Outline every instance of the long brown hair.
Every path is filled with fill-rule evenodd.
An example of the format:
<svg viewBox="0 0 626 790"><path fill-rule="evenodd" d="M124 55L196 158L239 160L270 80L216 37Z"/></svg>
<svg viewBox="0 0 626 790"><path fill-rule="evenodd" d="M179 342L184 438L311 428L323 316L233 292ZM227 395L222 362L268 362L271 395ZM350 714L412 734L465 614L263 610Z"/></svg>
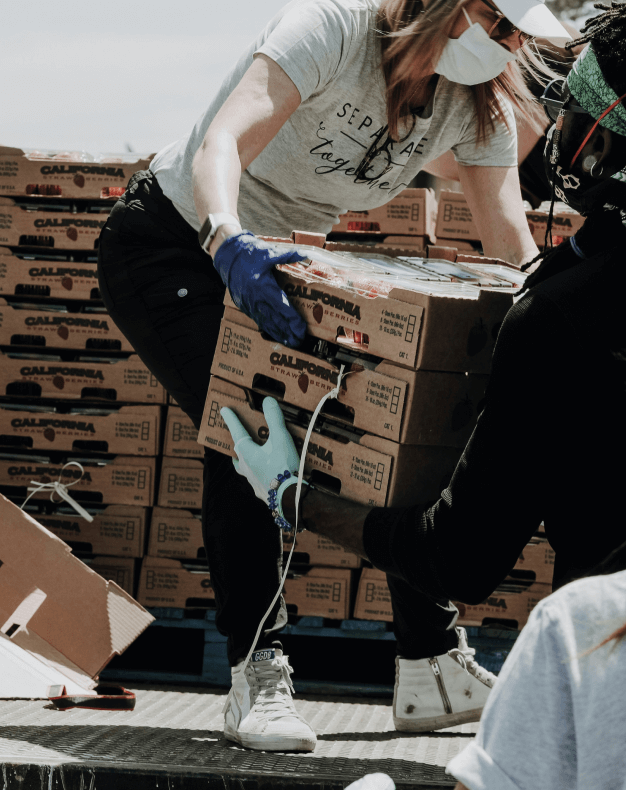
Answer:
<svg viewBox="0 0 626 790"><path fill-rule="evenodd" d="M377 17L377 27L381 34L382 66L386 84L386 98L389 132L393 139L399 139L401 120L409 116L432 71L431 63L438 60L461 9L470 0L430 0L426 10L421 0L382 0ZM527 87L522 68L530 72L534 78L544 82L556 76L538 54L525 45L517 52L518 60L509 63L503 73L489 82L472 86L478 118L478 143L486 141L487 131L495 129L495 121L500 118L510 128L501 99L506 96L512 103L516 112L538 133L544 132L540 121L545 120L542 111Z"/></svg>

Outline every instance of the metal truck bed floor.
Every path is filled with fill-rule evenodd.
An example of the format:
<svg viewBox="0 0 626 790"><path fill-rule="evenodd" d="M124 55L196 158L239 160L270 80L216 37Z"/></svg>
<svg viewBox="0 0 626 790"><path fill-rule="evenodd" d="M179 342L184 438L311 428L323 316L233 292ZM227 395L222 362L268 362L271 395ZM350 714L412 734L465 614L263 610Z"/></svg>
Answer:
<svg viewBox="0 0 626 790"><path fill-rule="evenodd" d="M338 790L366 773L381 772L390 774L399 788L422 790L456 784L443 768L470 740L478 727L477 723L419 736L394 731L390 701L335 698L298 697L296 705L318 734L318 746L313 754L289 754L247 751L223 739L221 710L227 694L221 690L135 685L137 703L135 712L116 712L83 710L56 711L44 701L0 701L0 758L4 790L154 790L214 790L257 790L298 787Z"/></svg>

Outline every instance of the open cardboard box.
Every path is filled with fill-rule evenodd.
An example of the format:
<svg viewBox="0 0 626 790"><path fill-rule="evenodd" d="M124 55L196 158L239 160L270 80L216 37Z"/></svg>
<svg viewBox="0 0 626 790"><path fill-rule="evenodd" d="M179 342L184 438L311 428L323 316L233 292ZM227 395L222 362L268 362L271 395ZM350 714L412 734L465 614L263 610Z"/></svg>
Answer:
<svg viewBox="0 0 626 790"><path fill-rule="evenodd" d="M311 336L343 345L350 350L368 353L411 368L435 371L489 373L491 368L491 358L499 328L508 310L513 304L514 288L498 290L470 289L466 296L444 296L393 288L388 297L379 296L371 298L347 291L329 284L308 282L292 270L276 270L276 280L307 324L307 331ZM227 290L224 304L231 308L235 306ZM501 263L482 258L482 263Z"/></svg>
<svg viewBox="0 0 626 790"><path fill-rule="evenodd" d="M152 157L142 158L128 154L97 156L98 161L84 161L80 151L73 156L69 152L30 153L15 147L0 146L0 194L11 196L39 196L81 199L99 199L116 198L123 194L127 183L134 172L147 169Z"/></svg>
<svg viewBox="0 0 626 790"><path fill-rule="evenodd" d="M0 495L1 520L0 540L0 697L45 698L51 685L64 685L68 693L81 693L95 688L99 674L113 656L123 652L154 618L116 584L106 581L76 558L66 544L6 499Z"/></svg>
<svg viewBox="0 0 626 790"><path fill-rule="evenodd" d="M198 433L191 420L180 407L173 405L168 405L163 454L164 456L202 459L204 455L202 448L198 445L197 439Z"/></svg>
<svg viewBox="0 0 626 790"><path fill-rule="evenodd" d="M341 423L400 443L464 447L470 436L481 408L488 377L484 375L410 370L386 361L375 362L348 355L344 352L347 375L343 380L339 398L326 401L321 413ZM253 321L242 313L226 307L211 371L214 376L313 412L323 395L335 388L342 358L335 362L327 361L330 354L344 351L340 346L326 348L323 356L289 348L261 334Z"/></svg>
<svg viewBox="0 0 626 790"><path fill-rule="evenodd" d="M85 212L73 213L67 210L27 210L10 198L0 197L0 245L13 247L38 248L48 251L52 249L71 250L95 250L99 236L109 214L105 212Z"/></svg>
<svg viewBox="0 0 626 790"><path fill-rule="evenodd" d="M134 354L125 359L79 359L75 361L62 361L52 356L39 355L35 358L14 352L7 354L0 351L0 395L18 398L41 398L94 400L120 402L162 404L166 403L166 391L138 357Z"/></svg>
<svg viewBox="0 0 626 790"><path fill-rule="evenodd" d="M72 414L29 410L26 404L22 410L4 407L0 402L0 447L9 447L20 450L58 450L80 452L98 452L130 455L155 456L159 454L160 443L161 407L145 405L125 406L114 410L80 407L81 413L75 408Z"/></svg>
<svg viewBox="0 0 626 790"><path fill-rule="evenodd" d="M96 511L86 508L93 516L93 521L89 522L68 506L63 506L63 512L43 515L32 516L51 532L71 546L73 550L95 554L137 558L143 556L147 531L148 508L144 507L117 505L108 505Z"/></svg>
<svg viewBox="0 0 626 790"><path fill-rule="evenodd" d="M38 351L43 348L97 351L110 351L133 352L133 347L107 313L66 312L49 309L43 304L41 309L19 309L0 297L0 345L32 348Z"/></svg>
<svg viewBox="0 0 626 790"><path fill-rule="evenodd" d="M371 434L357 435L333 427L331 434L313 432L306 456L305 473L315 486L350 500L373 506L404 506L436 499L449 482L462 449L436 446L404 445ZM198 441L229 456L235 456L231 435L220 414L220 409L227 406L233 409L251 436L261 443L267 439L268 431L261 407L262 396L255 397L248 391L212 376L209 388ZM287 413L286 424L298 448L302 448L310 413L302 411L303 424L295 424Z"/></svg>
<svg viewBox="0 0 626 790"><path fill-rule="evenodd" d="M427 237L430 241L435 242L435 229L437 217L437 203L434 191L430 189L407 188L382 206L362 211L349 211L339 217L339 223L332 227L332 233L369 234L391 234Z"/></svg>
<svg viewBox="0 0 626 790"><path fill-rule="evenodd" d="M98 288L97 263L93 262L75 262L67 260L69 255L48 256L47 260L43 254L23 259L13 254L9 248L0 248L0 295L57 299L78 299L86 301L102 299Z"/></svg>
<svg viewBox="0 0 626 790"><path fill-rule="evenodd" d="M27 489L33 481L45 483L60 480L65 484L73 483L67 490L76 501L86 506L90 504L111 504L151 506L154 501L156 459L137 456L116 456L105 461L96 457L80 459L84 471L75 466L69 467L63 471L64 464L71 459L65 456L61 462L52 461L44 456L15 456L11 458L0 458L0 485L14 498L27 496ZM45 489L34 494L32 500L49 499L50 491Z"/></svg>

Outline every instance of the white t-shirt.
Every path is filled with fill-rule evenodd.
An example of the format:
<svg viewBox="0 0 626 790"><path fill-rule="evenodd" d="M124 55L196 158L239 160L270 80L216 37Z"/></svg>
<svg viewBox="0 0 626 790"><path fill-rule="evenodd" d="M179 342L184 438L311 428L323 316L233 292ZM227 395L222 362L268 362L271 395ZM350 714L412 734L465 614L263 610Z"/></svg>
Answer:
<svg viewBox="0 0 626 790"><path fill-rule="evenodd" d="M345 210L364 210L383 205L408 185L425 164L451 149L463 165L515 166L517 162L515 123L508 101L506 106L511 132L501 120L485 145L476 146L477 120L471 89L440 77L435 96L404 141L390 145L389 156L379 155L365 181L356 182L354 173L377 135L386 124L385 84L380 61L380 36L376 32L376 14L380 0L293 0L272 20L231 71L214 100L189 135L161 150L150 165L164 191L191 226L200 229L192 194L192 160L218 110L242 78L257 53L263 53L281 66L300 92L301 104L273 139L242 174L238 211L243 227L257 234L287 236L294 229L327 233Z"/></svg>
<svg viewBox="0 0 626 790"><path fill-rule="evenodd" d="M588 655L583 654L601 642L626 622L626 571L579 580L564 587L540 603L533 612L509 656L485 707L477 737L447 765L447 771L472 790L626 790L626 640L613 641Z"/></svg>

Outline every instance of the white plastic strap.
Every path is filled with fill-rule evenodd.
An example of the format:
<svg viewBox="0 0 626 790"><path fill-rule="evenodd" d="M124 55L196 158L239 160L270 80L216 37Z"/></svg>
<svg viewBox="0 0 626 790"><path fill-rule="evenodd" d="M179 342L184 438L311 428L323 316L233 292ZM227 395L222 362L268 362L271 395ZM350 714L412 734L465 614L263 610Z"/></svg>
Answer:
<svg viewBox="0 0 626 790"><path fill-rule="evenodd" d="M294 540L285 567L279 588L259 625L252 645L244 663L244 670L247 665L253 652L255 651L263 626L282 592L296 544L298 527L299 507L305 461L308 446L315 423L325 402L330 399L337 398L339 394L344 373L345 366L341 364L336 387L324 395L319 402L313 414L308 427L301 454L295 498L296 520L294 527ZM230 693L224 707L226 711L230 697ZM349 371L346 376L355 371Z"/></svg>
<svg viewBox="0 0 626 790"><path fill-rule="evenodd" d="M72 498L67 489L71 486L79 482L84 473L84 469L81 464L75 461L70 461L63 466L61 470L57 481L43 483L36 481L31 481L31 487L26 490L30 492L20 509L23 510L28 501L37 493L44 491L50 491L50 500L55 503L54 497L55 493L63 500L73 507L77 513L89 522L93 522L93 517L78 503ZM81 476L68 483L62 483L61 480L65 469L71 466L77 466L80 470Z"/></svg>

